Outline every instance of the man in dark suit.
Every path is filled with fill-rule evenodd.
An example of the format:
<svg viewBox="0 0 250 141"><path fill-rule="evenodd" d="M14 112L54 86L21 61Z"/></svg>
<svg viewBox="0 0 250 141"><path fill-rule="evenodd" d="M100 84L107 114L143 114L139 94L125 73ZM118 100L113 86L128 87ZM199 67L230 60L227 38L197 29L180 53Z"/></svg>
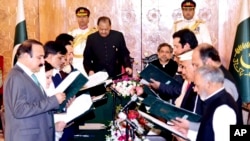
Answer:
<svg viewBox="0 0 250 141"><path fill-rule="evenodd" d="M183 29L174 33L172 37L173 37L173 52L175 61L179 64L178 70L179 73L181 73L182 69L181 65L178 63L180 63L178 56L179 56L194 49L198 44L198 42L196 38L194 33L191 30L187 29ZM178 86L168 85L167 85L158 81L156 81L152 79L150 85L153 88L159 92L161 94L166 96L164 97L168 97L174 101L182 93L186 93L181 91L187 90L185 89L183 90L181 86L177 85ZM188 84L187 79L186 81L183 77L184 81L182 86L184 87ZM179 76L180 74L179 74L175 76ZM191 60L191 56L189 56L190 58Z"/></svg>
<svg viewBox="0 0 250 141"><path fill-rule="evenodd" d="M195 85L194 89L199 95L202 101L203 101L202 106L204 112L203 113L200 125L198 131L197 138L194 133L193 136L189 136L192 134L187 134L189 128L183 128L182 124L187 120L182 118L177 118L178 121L172 120L172 121L179 131L188 136L188 138L192 140L201 141L228 141L230 136L230 125L241 124L242 120L236 115L240 114L236 103L232 96L225 90L224 85L224 77L223 73L220 68L211 66L206 66L206 65L199 68L195 71L194 83ZM179 141L183 139L178 138ZM223 129L223 134L222 132Z"/></svg>
<svg viewBox="0 0 250 141"><path fill-rule="evenodd" d="M65 61L62 65L59 72L60 72L60 74L63 80L71 71L75 70L72 64L74 56L74 51L73 53L74 47L73 49L72 43L74 39L74 37L66 33L63 33L59 34L56 38L55 42L56 42L62 45L66 48L67 52L65 56Z"/></svg>
<svg viewBox="0 0 250 141"><path fill-rule="evenodd" d="M97 22L98 28L98 32L89 35L87 39L86 46L84 53L84 60L83 62L85 70L89 76L99 71L101 71L106 70L110 77L114 77L121 73L122 67L123 66L124 67L126 72L130 75L132 74L132 71L130 59L129 53L130 54L129 50L127 49L123 34L120 32L113 30L111 30L111 22L110 18L104 16L99 18Z"/></svg>
<svg viewBox="0 0 250 141"><path fill-rule="evenodd" d="M156 66L161 70L168 74L169 75L173 77L176 73L177 72L178 64L172 59L173 53L173 48L167 43L162 43L158 46L157 51L157 53L158 59L155 60L150 63Z"/></svg>
<svg viewBox="0 0 250 141"><path fill-rule="evenodd" d="M224 81L224 86L226 91L230 94L231 94L235 101L237 102L240 114L236 116L241 116L238 118L242 119L242 101L240 96L238 92L238 88L236 87L236 83L233 77L229 71L222 65L220 57L218 52L215 47L212 46L212 45L205 43L201 43L203 44L198 45L198 47L194 49L194 51L192 57L192 62L194 69L195 70L202 66L206 65L214 67L219 68L221 69L223 73L225 78ZM243 124L243 121L242 122Z"/></svg>
<svg viewBox="0 0 250 141"><path fill-rule="evenodd" d="M61 77L61 81L66 77L70 74L69 73L75 70L72 64L72 63L74 56L72 43L74 39L74 37L66 33L60 33L56 38L55 42L63 46L60 47L65 47L67 51L67 53L65 55L65 62L62 64L61 65L59 72ZM64 141L73 140L74 136L74 135L78 130L79 127L78 122L77 124L73 124L70 126L64 129L63 133L59 140L60 141ZM53 83L57 83L59 84L61 83L60 80L57 82L55 82L55 76L54 79Z"/></svg>
<svg viewBox="0 0 250 141"><path fill-rule="evenodd" d="M48 63L52 65L54 69L52 78L54 87L52 86L49 88L56 88L62 81L62 77L59 71L60 71L61 67L65 62L65 56L67 52L67 51L64 45L60 43L53 41L49 41L44 44L45 51L45 59Z"/></svg>
<svg viewBox="0 0 250 141"><path fill-rule="evenodd" d="M48 98L43 89L34 74L40 70L40 68L44 63L44 49L41 43L35 40L25 40L20 46L17 51L17 56L18 60L16 64L9 73L4 84L4 95L5 117L6 126L5 129L5 141L36 141L34 140L53 141L54 139L54 128L53 115L51 111L53 109L58 108L60 103L64 101L66 97L64 93L58 93Z"/></svg>

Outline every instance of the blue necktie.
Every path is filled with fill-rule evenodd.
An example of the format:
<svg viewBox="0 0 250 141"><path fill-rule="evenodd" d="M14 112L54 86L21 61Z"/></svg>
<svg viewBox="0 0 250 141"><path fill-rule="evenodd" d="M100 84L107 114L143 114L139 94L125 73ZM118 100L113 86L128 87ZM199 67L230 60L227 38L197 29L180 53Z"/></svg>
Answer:
<svg viewBox="0 0 250 141"><path fill-rule="evenodd" d="M53 77L52 78L55 88L62 82L62 79L59 73L58 73Z"/></svg>

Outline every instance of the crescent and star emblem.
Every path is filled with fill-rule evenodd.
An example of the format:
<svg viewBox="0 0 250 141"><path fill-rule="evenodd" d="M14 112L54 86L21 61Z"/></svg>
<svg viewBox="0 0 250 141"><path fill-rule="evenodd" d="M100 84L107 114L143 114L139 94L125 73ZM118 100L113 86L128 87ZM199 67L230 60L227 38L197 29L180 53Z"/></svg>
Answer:
<svg viewBox="0 0 250 141"><path fill-rule="evenodd" d="M250 64L245 63L242 56L240 58L240 62L243 67L249 69L250 69Z"/></svg>

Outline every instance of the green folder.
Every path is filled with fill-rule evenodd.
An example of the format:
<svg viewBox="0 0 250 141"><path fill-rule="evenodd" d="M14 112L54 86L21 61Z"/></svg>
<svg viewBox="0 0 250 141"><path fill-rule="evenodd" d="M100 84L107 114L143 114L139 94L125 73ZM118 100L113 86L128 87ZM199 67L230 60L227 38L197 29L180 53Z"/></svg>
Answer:
<svg viewBox="0 0 250 141"><path fill-rule="evenodd" d="M141 77L147 81L150 82L150 78L154 78L153 79L162 83L164 83L168 85L172 84L173 85L180 85L179 82L178 82L172 77L166 73L155 66L151 64L149 64L146 68L141 71L140 76Z"/></svg>
<svg viewBox="0 0 250 141"><path fill-rule="evenodd" d="M164 101L158 99L150 106L149 113L150 113L154 115L159 116L169 121L169 120L174 119L177 117L181 118L185 118L190 121L195 122L199 122L201 120L201 116L197 114L182 108L177 107L174 105Z"/></svg>
<svg viewBox="0 0 250 141"><path fill-rule="evenodd" d="M83 74L78 71L73 71L60 83L56 89L57 92L64 92L66 95L66 100L62 103L60 105L58 112L63 112L65 108L67 102L70 98L74 97L83 86L88 80Z"/></svg>
<svg viewBox="0 0 250 141"><path fill-rule="evenodd" d="M154 93L148 86L144 86L143 89L145 94L146 92L147 96L145 97L144 98L142 102L144 104L147 106L149 106L153 104L157 99L158 98L157 94Z"/></svg>

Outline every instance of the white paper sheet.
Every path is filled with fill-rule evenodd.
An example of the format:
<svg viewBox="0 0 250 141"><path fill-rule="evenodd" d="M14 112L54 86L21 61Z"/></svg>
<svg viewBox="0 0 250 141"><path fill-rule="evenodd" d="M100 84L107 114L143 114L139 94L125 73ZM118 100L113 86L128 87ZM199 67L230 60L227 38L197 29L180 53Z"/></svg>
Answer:
<svg viewBox="0 0 250 141"><path fill-rule="evenodd" d="M67 109L67 111L66 113L62 113L54 114L54 119L55 123L59 121L63 121L67 123L78 117L88 111L92 105L92 100L89 94L83 94L79 96L78 96Z"/></svg>
<svg viewBox="0 0 250 141"><path fill-rule="evenodd" d="M175 129L169 125L168 125L161 121L143 112L139 110L139 112L138 110L139 114L148 120L149 120L154 123L166 129L167 130L168 130L174 134L186 140L189 140L187 137L180 132Z"/></svg>
<svg viewBox="0 0 250 141"><path fill-rule="evenodd" d="M101 72L98 72L88 77L88 79L89 81L85 84L81 90L83 90L96 86L100 84L105 83L105 82L108 78L109 77L107 72L99 71Z"/></svg>

